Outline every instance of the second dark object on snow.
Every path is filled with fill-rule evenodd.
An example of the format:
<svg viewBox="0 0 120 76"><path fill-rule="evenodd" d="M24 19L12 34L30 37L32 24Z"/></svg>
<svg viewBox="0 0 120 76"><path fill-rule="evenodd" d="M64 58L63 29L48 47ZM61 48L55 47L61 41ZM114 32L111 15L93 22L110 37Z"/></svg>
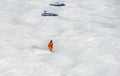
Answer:
<svg viewBox="0 0 120 76"><path fill-rule="evenodd" d="M58 16L58 14L52 13L48 13L47 11L43 11L45 12L40 15L43 16Z"/></svg>

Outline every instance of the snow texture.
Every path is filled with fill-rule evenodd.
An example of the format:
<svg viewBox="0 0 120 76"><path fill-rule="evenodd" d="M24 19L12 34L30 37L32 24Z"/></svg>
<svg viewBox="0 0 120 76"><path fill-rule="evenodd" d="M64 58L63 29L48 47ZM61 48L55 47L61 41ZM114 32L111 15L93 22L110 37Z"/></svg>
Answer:
<svg viewBox="0 0 120 76"><path fill-rule="evenodd" d="M0 76L120 76L120 21L120 0L0 0ZM56 13L60 15L56 17L44 17L40 14L45 10ZM54 43L54 48L53 52L48 51L47 43L52 39ZM48 5L55 2L59 2L67 4L63 7L52 7Z"/></svg>

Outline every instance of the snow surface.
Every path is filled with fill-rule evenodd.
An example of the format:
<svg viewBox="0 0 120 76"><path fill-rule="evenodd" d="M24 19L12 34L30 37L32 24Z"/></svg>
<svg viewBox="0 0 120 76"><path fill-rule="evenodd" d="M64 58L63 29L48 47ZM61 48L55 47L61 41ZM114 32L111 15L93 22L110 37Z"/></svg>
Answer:
<svg viewBox="0 0 120 76"><path fill-rule="evenodd" d="M0 76L120 76L120 21L120 0L0 0ZM56 17L42 17L41 14L45 10L56 13L60 15ZM64 7L53 7L49 6L49 3L53 3L55 2L61 2L67 5ZM48 51L47 43L52 39L54 43L54 50L52 53Z"/></svg>

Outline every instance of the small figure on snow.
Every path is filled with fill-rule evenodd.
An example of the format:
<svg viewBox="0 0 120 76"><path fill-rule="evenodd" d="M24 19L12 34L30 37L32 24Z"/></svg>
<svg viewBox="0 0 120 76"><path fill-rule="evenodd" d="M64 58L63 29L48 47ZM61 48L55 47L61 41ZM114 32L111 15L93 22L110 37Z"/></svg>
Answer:
<svg viewBox="0 0 120 76"><path fill-rule="evenodd" d="M53 43L51 39L49 43L48 42L48 47L49 51L52 51L53 49Z"/></svg>

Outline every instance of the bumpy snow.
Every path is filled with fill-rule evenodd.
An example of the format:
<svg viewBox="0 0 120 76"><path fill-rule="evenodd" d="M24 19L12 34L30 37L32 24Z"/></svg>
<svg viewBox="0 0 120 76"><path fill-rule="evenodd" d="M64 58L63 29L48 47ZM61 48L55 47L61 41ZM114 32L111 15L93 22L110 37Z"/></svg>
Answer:
<svg viewBox="0 0 120 76"><path fill-rule="evenodd" d="M0 76L120 76L120 0L0 0ZM55 13L59 14L59 16L53 17L44 17L40 15L44 10ZM67 5L63 7L57 7L49 6L49 3L53 3L56 2L61 2ZM54 44L54 51L51 53L48 49L47 45L50 40L53 40Z"/></svg>

